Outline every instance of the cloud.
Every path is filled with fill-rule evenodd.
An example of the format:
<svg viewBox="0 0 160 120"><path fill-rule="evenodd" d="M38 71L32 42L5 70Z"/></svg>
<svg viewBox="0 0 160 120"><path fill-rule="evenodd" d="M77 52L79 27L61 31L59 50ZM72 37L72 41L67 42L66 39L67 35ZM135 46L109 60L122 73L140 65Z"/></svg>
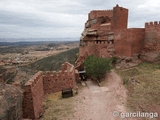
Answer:
<svg viewBox="0 0 160 120"><path fill-rule="evenodd" d="M148 0L142 1L137 0L133 1L125 0L95 0L97 1L89 0L57 0L59 1L47 0L45 1L43 0L0 0L0 28L1 28L0 32L0 36L6 38L16 38L21 37L28 38L41 37L39 38L56 37L80 37L81 33L84 28L84 24L88 18L88 14L91 10L102 9L112 9L117 3L121 6L129 9L129 27L144 27L144 23L146 22L159 20L160 16L157 11L160 7L160 1L156 0L151 0L153 1Z"/></svg>

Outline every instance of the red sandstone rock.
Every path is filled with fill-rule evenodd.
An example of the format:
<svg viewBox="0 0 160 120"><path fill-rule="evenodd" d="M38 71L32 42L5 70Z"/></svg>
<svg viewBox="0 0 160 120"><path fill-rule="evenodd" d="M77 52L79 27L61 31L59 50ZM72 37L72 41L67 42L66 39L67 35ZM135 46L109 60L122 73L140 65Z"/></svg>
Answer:
<svg viewBox="0 0 160 120"><path fill-rule="evenodd" d="M22 101L23 95L21 89L18 88L12 85L2 84L0 84L0 120L21 120L22 118Z"/></svg>

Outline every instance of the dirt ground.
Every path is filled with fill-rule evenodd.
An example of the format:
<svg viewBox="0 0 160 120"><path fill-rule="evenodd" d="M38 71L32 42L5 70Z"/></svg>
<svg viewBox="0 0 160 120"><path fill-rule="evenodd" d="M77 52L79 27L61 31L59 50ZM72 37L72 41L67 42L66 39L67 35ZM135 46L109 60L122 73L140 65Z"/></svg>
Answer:
<svg viewBox="0 0 160 120"><path fill-rule="evenodd" d="M95 83L93 81L89 80L86 81L86 86L79 89L79 93L73 97L65 99L60 98L62 99L52 102L53 103L49 102L48 103L49 108L46 111L42 119L43 120L70 120L121 120L121 116L117 115L121 112L125 112L126 110L125 104L126 100L126 90L124 86L123 87L122 82L119 76L113 71L111 71L107 76L106 80L107 80L106 84L102 87L100 87ZM70 109L66 108L70 106ZM63 107L68 106L65 108ZM62 105L61 106L61 107L58 106Z"/></svg>
<svg viewBox="0 0 160 120"><path fill-rule="evenodd" d="M76 102L76 105L75 111L74 115L75 119L80 120L118 120L121 118L117 117L118 118L114 117L114 111L123 112L125 112L125 107L126 91L124 87L122 86L120 78L113 70L108 76L107 85L103 87L101 87L97 86L95 82L94 84L93 81L87 81L86 83L88 87L88 88L83 89L83 90L79 95L78 97L81 97L78 99L82 101L82 104L77 104L80 102Z"/></svg>

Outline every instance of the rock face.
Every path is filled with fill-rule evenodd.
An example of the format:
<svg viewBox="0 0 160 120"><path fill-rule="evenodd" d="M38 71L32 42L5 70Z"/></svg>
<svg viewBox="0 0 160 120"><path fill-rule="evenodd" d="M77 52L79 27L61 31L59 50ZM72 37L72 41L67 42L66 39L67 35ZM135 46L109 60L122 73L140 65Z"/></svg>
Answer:
<svg viewBox="0 0 160 120"><path fill-rule="evenodd" d="M142 55L141 54L141 58L143 61L152 62L156 62L160 61L160 51L155 51L157 52L152 52L146 53Z"/></svg>
<svg viewBox="0 0 160 120"><path fill-rule="evenodd" d="M160 50L160 22L154 21L156 22L153 22L145 23L145 28L127 28L128 20L128 9L116 5L112 10L95 10L91 11L88 15L88 19L85 25L84 31L82 32L80 40L79 53L79 57L76 61L76 67L80 69L83 67L81 67L83 63L83 62L88 55L100 56L101 57L107 58L115 56L128 57L133 57L134 59L134 54L139 55L143 53L147 53L146 56L151 53L152 58L151 59L155 56L157 61L160 61L159 56L157 53L155 54L154 52L159 52Z"/></svg>
<svg viewBox="0 0 160 120"><path fill-rule="evenodd" d="M0 84L0 120L21 120L22 118L22 101L23 95L22 91L18 88L12 85L2 84Z"/></svg>

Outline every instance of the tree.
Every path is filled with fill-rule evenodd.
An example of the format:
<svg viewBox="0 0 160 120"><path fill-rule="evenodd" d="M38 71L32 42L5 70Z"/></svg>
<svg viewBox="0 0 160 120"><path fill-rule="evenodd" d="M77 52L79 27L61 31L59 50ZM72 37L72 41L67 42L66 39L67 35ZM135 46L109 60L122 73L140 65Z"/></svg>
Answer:
<svg viewBox="0 0 160 120"><path fill-rule="evenodd" d="M91 77L96 78L100 83L101 78L106 74L106 72L111 70L111 66L110 65L112 61L111 57L110 59L108 59L100 57L89 56L85 59L84 64L84 65L86 72L86 74Z"/></svg>

